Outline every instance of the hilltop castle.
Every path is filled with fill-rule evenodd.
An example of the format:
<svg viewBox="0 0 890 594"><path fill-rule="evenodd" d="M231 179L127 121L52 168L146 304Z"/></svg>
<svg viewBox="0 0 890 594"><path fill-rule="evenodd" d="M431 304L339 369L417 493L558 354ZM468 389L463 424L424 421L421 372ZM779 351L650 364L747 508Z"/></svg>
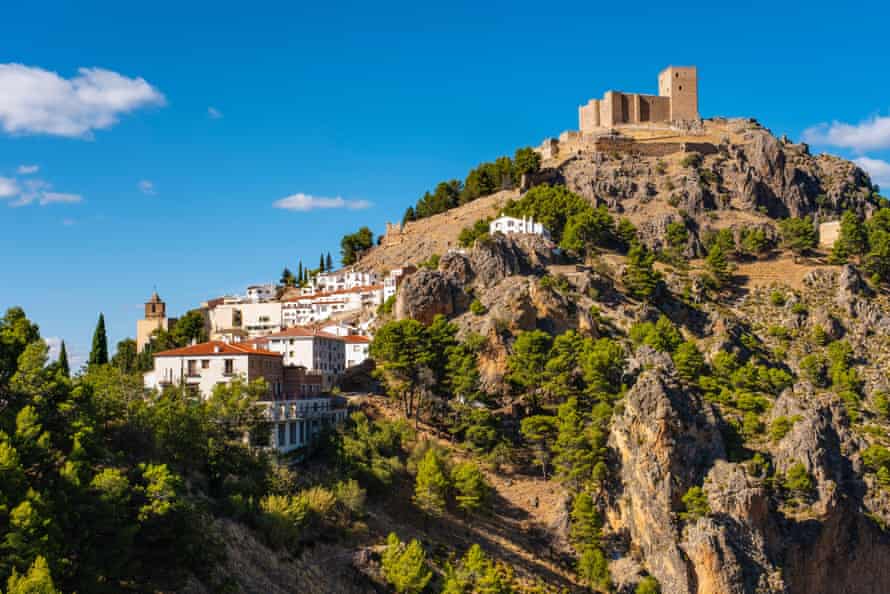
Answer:
<svg viewBox="0 0 890 594"><path fill-rule="evenodd" d="M606 128L624 125L645 124L666 124L699 120L697 88L697 72L695 66L685 67L669 66L658 74L658 96L624 93L616 91L607 91L602 99L592 99L585 105L579 106L579 130L581 134L594 133Z"/></svg>

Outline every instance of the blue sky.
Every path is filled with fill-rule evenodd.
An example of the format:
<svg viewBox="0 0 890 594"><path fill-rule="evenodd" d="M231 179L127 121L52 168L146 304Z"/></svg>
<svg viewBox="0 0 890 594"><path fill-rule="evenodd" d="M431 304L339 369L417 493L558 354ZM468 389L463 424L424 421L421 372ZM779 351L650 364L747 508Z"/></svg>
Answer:
<svg viewBox="0 0 890 594"><path fill-rule="evenodd" d="M655 93L656 73L667 64L696 64L699 69L701 114L755 117L778 134L815 141L814 148L862 160L890 188L890 82L885 34L890 9L882 3L706 3L667 8L625 3L608 8L592 3L371 3L159 2L144 5L89 1L14 3L4 7L0 36L0 308L21 304L47 337L63 337L77 354L86 352L98 312L105 312L112 342L134 334L142 303L155 287L176 314L209 297L242 289L247 283L276 280L283 266L317 262L319 252L338 254L339 237L366 223L378 233L438 180L463 176L471 166L576 127L578 105L610 88ZM275 208L276 200L303 193L297 204L330 206L301 211Z"/></svg>

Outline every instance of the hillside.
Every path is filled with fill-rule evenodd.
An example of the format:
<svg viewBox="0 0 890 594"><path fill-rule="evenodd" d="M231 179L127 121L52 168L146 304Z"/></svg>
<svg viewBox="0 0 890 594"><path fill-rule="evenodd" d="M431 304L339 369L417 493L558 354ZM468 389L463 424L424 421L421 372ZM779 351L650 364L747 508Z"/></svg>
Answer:
<svg viewBox="0 0 890 594"><path fill-rule="evenodd" d="M577 398L582 425L602 428L608 438L602 456L609 478L574 485L556 477L538 483L563 494L563 527L542 523L548 548L569 560L587 549L565 537L573 500L591 492L604 522L598 542L608 561L614 590L630 593L647 574L667 593L782 592L882 592L890 589L890 575L882 571L890 557L890 510L887 395L888 335L890 316L885 280L871 275L879 261L886 205L857 166L775 137L751 120L706 121L705 131L683 141L714 145L712 150L648 156L634 152L601 152L579 142L561 143L558 156L546 159L524 186L560 185L636 227L639 242L654 255L661 282L649 296L641 297L627 276L633 265L624 249L605 241L596 247L554 253L547 241L535 236L482 237L467 251L449 251L461 230L525 194L503 192L411 224L401 235L390 234L361 264L381 269L440 255L438 267L411 275L399 290L392 318L433 323L439 314L455 323L463 340L483 339L476 351L480 387L511 440L530 457L535 447L516 424L531 413L560 420L567 399ZM816 245L792 253L783 219L805 219L811 227L847 213L869 222L873 253L846 258ZM575 339L621 345L620 381L603 392L589 392L584 346L561 377L571 385L551 388L555 366ZM523 336L542 331L544 365L529 385L517 380L516 360L527 355ZM714 243L730 269L725 281L715 284ZM514 562L493 540L480 533L494 557ZM449 423L431 410L417 414L445 430ZM543 580L553 588L565 587L564 579L554 575ZM604 426L596 419L605 403L611 412ZM497 475L492 481L499 493L510 489ZM494 513L503 513L507 501L499 502ZM569 575L576 588L585 580ZM634 142L649 142L641 132ZM543 191L541 201L557 196Z"/></svg>

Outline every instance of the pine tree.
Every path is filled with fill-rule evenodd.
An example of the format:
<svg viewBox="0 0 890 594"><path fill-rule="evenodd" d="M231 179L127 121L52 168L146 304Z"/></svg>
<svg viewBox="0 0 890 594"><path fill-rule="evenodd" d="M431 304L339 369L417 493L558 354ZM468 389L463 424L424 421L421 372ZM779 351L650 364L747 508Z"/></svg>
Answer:
<svg viewBox="0 0 890 594"><path fill-rule="evenodd" d="M724 251L720 244L715 242L710 249L706 258L706 265L709 271L715 280L718 287L722 287L731 279L732 273L732 269Z"/></svg>
<svg viewBox="0 0 890 594"><path fill-rule="evenodd" d="M449 485L448 479L444 471L444 463L440 455L435 448L430 448L418 465L415 489L415 500L420 507L433 515L437 515L443 512L445 508L445 498Z"/></svg>
<svg viewBox="0 0 890 594"><path fill-rule="evenodd" d="M843 215L840 226L840 233L833 247L831 255L831 261L838 264L846 262L849 256L858 256L860 257L866 253L868 249L868 237L865 225L856 213L848 210Z"/></svg>
<svg viewBox="0 0 890 594"><path fill-rule="evenodd" d="M624 283L632 294L639 299L650 299L654 294L660 275L655 271L653 266L655 258L654 254L650 253L643 245L633 244L628 253L626 270L624 274Z"/></svg>
<svg viewBox="0 0 890 594"><path fill-rule="evenodd" d="M432 573L427 567L425 553L419 542L415 539L406 546L402 543L395 533L390 533L387 539L387 545L382 555L382 568L384 576L396 592L403 594L419 594L426 586L432 577Z"/></svg>
<svg viewBox="0 0 890 594"><path fill-rule="evenodd" d="M333 270L333 263L331 254L328 251L326 258L326 270L329 271Z"/></svg>
<svg viewBox="0 0 890 594"><path fill-rule="evenodd" d="M25 575L19 575L14 568L7 584L7 590L8 594L55 594L60 592L55 586L46 559L42 556L37 556Z"/></svg>
<svg viewBox="0 0 890 594"><path fill-rule="evenodd" d="M598 545L600 540L602 522L592 497L587 492L582 492L575 497L571 514L571 520L570 537L573 544L579 549Z"/></svg>
<svg viewBox="0 0 890 594"><path fill-rule="evenodd" d="M96 327L93 337L91 350L88 362L90 365L103 365L108 363L108 347L104 316L101 312Z"/></svg>
<svg viewBox="0 0 890 594"><path fill-rule="evenodd" d="M67 351L64 339L61 343L58 358L58 365L59 369L66 377L70 377L70 369L68 359Z"/></svg>
<svg viewBox="0 0 890 594"><path fill-rule="evenodd" d="M290 268L285 267L282 272L281 277L279 283L281 286L290 287L296 285L296 278L293 274L289 269Z"/></svg>
<svg viewBox="0 0 890 594"><path fill-rule="evenodd" d="M417 220L416 219L415 211L413 207L409 206L406 210L403 217L402 223L403 225L408 222Z"/></svg>

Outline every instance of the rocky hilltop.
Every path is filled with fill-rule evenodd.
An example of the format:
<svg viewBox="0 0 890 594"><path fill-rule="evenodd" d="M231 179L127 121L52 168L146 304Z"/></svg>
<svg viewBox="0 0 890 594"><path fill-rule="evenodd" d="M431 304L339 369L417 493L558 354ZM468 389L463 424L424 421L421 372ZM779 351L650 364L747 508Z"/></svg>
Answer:
<svg viewBox="0 0 890 594"><path fill-rule="evenodd" d="M482 391L495 399L503 426L515 426L539 406L510 381L510 359L521 334L538 330L555 337L571 331L594 340L607 336L625 349L620 384L606 428L607 477L593 489L614 591L631 593L645 575L656 578L663 593L877 593L890 591L890 478L888 381L890 308L883 280L865 272L866 255L830 259L827 247L789 253L779 220L805 217L814 226L851 212L867 222L884 204L866 174L850 162L827 155L813 155L805 145L778 138L752 120L710 120L694 139L699 150L655 154L651 148L606 151L564 142L519 189L501 192L391 232L359 264L377 270L439 258L402 282L389 320L415 319L429 325L440 314L458 325L460 337L483 336L485 345L477 352ZM494 215L540 184L561 185L636 227L637 240L657 257L658 286L645 299L629 286L627 250L605 246L579 256L535 235L486 236L459 250L458 234L476 220ZM714 286L714 263L702 260L717 241L728 241L729 279ZM572 557L568 519L549 526L543 537L550 548ZM749 254L741 244L752 228L762 230L764 245ZM551 478L543 483L562 495L567 510L578 493ZM657 334L669 326L688 347L665 346ZM688 353L694 350L704 359L690 370Z"/></svg>

